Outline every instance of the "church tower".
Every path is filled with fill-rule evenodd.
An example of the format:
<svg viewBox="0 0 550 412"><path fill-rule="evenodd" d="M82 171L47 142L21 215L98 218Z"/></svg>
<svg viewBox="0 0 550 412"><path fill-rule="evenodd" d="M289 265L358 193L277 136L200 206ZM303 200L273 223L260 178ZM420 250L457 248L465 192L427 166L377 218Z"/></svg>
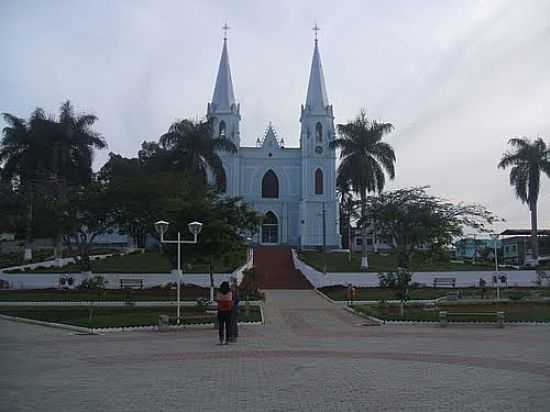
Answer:
<svg viewBox="0 0 550 412"><path fill-rule="evenodd" d="M212 128L213 138L221 137L225 137L232 141L240 149L240 105L236 103L233 87L227 47L227 32L229 28L227 24L223 26L224 34L222 53L218 70L212 101L207 108L207 119L212 122ZM220 152L226 176L226 193L231 196L235 196L238 194L239 180L239 160L238 153L234 154L224 152Z"/></svg>
<svg viewBox="0 0 550 412"><path fill-rule="evenodd" d="M335 138L333 109L329 102L321 60L318 43L317 33L319 29L316 24L313 29L315 34L313 55L305 105L301 105L301 115L300 120L301 126L300 143L302 154L302 201L300 213L303 230L301 236L302 245L314 245L332 247L340 247L339 235L337 227L333 222L338 221L338 211L336 199L335 176L336 159L334 150L329 147L329 143Z"/></svg>

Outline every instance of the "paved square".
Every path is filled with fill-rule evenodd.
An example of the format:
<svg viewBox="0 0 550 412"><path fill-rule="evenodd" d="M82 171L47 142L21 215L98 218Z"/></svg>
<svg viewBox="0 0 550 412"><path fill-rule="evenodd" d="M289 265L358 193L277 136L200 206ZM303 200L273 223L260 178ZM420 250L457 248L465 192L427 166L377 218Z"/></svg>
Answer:
<svg viewBox="0 0 550 412"><path fill-rule="evenodd" d="M501 330L488 326L451 326L445 330L435 326L397 326L365 327L361 320L327 302L311 291L267 291L266 325L242 327L240 341L236 345L216 346L217 336L215 330L188 330L161 333L150 331L105 334L101 336L76 336L67 331L0 320L0 411L303 411L550 411L550 326L508 326Z"/></svg>

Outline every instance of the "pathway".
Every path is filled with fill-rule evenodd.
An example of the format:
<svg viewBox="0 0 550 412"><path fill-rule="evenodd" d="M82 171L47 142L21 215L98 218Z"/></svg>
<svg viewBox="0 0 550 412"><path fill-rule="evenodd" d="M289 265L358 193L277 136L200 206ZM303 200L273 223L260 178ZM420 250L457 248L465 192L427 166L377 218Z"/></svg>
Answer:
<svg viewBox="0 0 550 412"><path fill-rule="evenodd" d="M97 410L120 411L382 411L546 411L550 402L550 374L550 327L508 327L501 329L489 327L457 326L441 329L436 326L362 326L362 321L320 297L312 290L268 290L265 308L266 326L242 326L240 341L235 345L217 346L215 330L187 330L161 333L150 331L107 334L100 336L76 336L61 330L8 322L0 320L0 389L0 411L90 411Z"/></svg>

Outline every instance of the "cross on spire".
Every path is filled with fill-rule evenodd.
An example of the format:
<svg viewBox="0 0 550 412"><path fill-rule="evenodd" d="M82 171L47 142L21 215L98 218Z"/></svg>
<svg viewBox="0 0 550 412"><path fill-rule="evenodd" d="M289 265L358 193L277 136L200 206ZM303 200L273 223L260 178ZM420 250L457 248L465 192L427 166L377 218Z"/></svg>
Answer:
<svg viewBox="0 0 550 412"><path fill-rule="evenodd" d="M223 27L222 25L222 29L224 32L224 40L227 40L227 33L230 29L230 28L227 23L227 21L224 25Z"/></svg>
<svg viewBox="0 0 550 412"><path fill-rule="evenodd" d="M314 39L316 43L318 40L318 33L320 30L319 26L315 23L312 29L314 32Z"/></svg>

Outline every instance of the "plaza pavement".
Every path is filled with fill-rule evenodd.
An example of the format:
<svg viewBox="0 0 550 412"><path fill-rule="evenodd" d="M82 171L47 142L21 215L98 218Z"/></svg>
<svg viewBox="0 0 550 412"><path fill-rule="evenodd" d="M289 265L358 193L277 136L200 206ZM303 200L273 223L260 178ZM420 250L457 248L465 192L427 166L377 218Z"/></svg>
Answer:
<svg viewBox="0 0 550 412"><path fill-rule="evenodd" d="M550 411L550 326L508 326L502 330L489 326L451 326L443 330L436 326L364 326L362 320L329 303L310 290L297 291L267 290L265 326L241 326L241 338L236 345L218 346L215 330L185 330L160 333L151 331L114 333L97 336L77 336L63 330L0 320L0 411L246 411Z"/></svg>

